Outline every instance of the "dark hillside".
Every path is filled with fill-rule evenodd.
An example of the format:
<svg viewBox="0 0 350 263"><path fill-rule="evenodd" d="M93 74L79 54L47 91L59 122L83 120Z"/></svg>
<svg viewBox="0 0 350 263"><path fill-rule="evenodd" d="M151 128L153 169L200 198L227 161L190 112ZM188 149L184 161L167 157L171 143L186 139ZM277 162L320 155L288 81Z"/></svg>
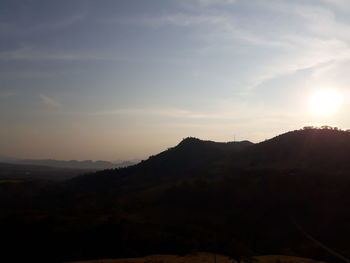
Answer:
<svg viewBox="0 0 350 263"><path fill-rule="evenodd" d="M106 187L110 188L111 184L115 186L124 186L128 188L143 187L151 186L184 178L206 174L218 166L225 166L231 156L239 154L245 149L255 145L248 141L221 143L209 141L205 141L195 138L190 137L181 141L178 145L156 155L136 165L125 168L107 170L76 178L71 181L72 184L78 187L83 185L87 187L91 186L93 189Z"/></svg>
<svg viewBox="0 0 350 263"><path fill-rule="evenodd" d="M287 133L258 144L246 142L218 143L191 138L184 139L180 144L131 167L104 171L78 177L62 183L46 185L35 182L24 184L8 181L0 187L0 195L4 200L0 223L8 227L2 233L5 240L9 240L4 253L9 256L45 262L100 258L130 257L161 253L180 254L196 251L218 252L236 257L269 254L282 254L295 255L337 262L342 262L308 237L308 234L342 255L350 255L349 237L350 205L350 138L348 132L330 129L305 129ZM37 247L42 248L42 255L35 252ZM14 253L14 246L18 250L26 253Z"/></svg>
<svg viewBox="0 0 350 263"><path fill-rule="evenodd" d="M331 169L335 172L344 172L350 170L350 159L349 155L350 149L350 132L330 129L304 129L283 134L264 142L258 144L246 151L242 157L249 161L252 166L260 167L269 166L274 169L283 168L300 170L300 169L325 171L323 169Z"/></svg>
<svg viewBox="0 0 350 263"><path fill-rule="evenodd" d="M241 152L245 149L255 144L247 141L239 142L220 143L209 141L203 141L196 138L186 138L175 147L169 149L155 156L151 156L147 161L142 162L139 166L140 169L144 171L149 171L161 175L165 177L170 175L175 177L179 177L191 175L198 175L211 169L217 162L221 162L233 154L237 154Z"/></svg>

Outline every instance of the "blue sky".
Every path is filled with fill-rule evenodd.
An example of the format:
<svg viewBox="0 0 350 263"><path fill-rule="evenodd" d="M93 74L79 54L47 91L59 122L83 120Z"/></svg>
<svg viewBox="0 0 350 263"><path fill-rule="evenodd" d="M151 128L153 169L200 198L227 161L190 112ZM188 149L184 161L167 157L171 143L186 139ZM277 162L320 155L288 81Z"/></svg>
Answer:
<svg viewBox="0 0 350 263"><path fill-rule="evenodd" d="M349 106L350 50L350 2L346 0L289 1L239 0L78 0L46 1L32 0L20 1L2 1L0 19L0 154L32 158L79 159L104 159L109 160L143 158L177 144L182 138L190 136L219 141L241 140L246 139L257 142L286 131L300 128L307 125L333 125L345 129L350 128ZM312 94L324 88L339 91L345 100L336 113L325 116L317 116L309 111L309 101Z"/></svg>

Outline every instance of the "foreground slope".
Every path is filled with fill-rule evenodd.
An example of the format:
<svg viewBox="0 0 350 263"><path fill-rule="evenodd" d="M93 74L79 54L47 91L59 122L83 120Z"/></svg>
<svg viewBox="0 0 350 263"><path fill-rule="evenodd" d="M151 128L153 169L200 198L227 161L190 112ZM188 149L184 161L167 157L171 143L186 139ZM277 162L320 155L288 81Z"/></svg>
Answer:
<svg viewBox="0 0 350 263"><path fill-rule="evenodd" d="M216 258L216 262L223 263L231 263L236 262L225 255L216 255L208 253L198 253L190 255L183 256L167 255L155 255L138 258L111 259L101 259L97 260L85 261L73 262L76 263L145 263L149 262L156 263L161 263L165 262L170 263L213 263ZM323 262L305 258L288 256L278 255L268 255L266 256L258 256L254 257L253 262L260 263L277 263L275 262L284 263L326 263Z"/></svg>

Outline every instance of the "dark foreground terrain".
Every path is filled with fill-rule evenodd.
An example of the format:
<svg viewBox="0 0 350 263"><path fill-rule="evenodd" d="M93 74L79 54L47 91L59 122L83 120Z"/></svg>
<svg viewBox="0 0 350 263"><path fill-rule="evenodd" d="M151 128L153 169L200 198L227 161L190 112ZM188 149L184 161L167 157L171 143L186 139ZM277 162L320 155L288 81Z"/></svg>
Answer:
<svg viewBox="0 0 350 263"><path fill-rule="evenodd" d="M153 255L144 257L134 258L110 259L104 259L84 261L77 261L73 263L151 263L149 262L156 263L211 263L215 262L222 263L236 263L232 259L226 256L222 255L217 255L210 253L195 253L183 256L167 255ZM306 258L297 257L280 255L266 255L264 256L256 256L250 259L252 260L243 262L245 263L249 262L262 263L320 263L326 263Z"/></svg>
<svg viewBox="0 0 350 263"><path fill-rule="evenodd" d="M236 260L247 259L260 255L277 254L305 257L332 262L343 262L350 253L350 133L326 127L322 129L309 128L286 133L258 144L247 142L218 143L191 138L184 139L180 144L133 166L92 173L60 182L50 182L42 180L19 181L8 178L0 181L1 233L3 243L1 252L4 262L56 262L91 259L136 257L154 254L171 254L182 255L197 251L213 252L227 255Z"/></svg>

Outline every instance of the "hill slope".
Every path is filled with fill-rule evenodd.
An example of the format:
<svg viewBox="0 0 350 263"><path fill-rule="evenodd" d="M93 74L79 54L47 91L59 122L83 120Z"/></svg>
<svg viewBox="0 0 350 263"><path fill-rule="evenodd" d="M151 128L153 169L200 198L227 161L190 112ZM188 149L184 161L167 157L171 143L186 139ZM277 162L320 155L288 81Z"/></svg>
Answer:
<svg viewBox="0 0 350 263"><path fill-rule="evenodd" d="M256 145L244 154L243 157L257 165L267 166L268 165L278 168L312 169L318 170L331 169L336 168L337 171L348 171L350 168L349 156L350 148L350 132L328 129L305 129L286 133Z"/></svg>
<svg viewBox="0 0 350 263"><path fill-rule="evenodd" d="M350 153L349 133L344 131L308 129L290 132L258 144L246 142L218 143L190 138L185 139L178 145L131 167L103 171L83 176L45 188L38 187L35 193L30 192L31 198L14 198L15 206L7 205L0 217L0 222L7 226L3 234L8 242L5 251L11 255L15 254L13 248L25 250L25 258L35 258L44 262L52 261L52 255L58 255L57 261L85 259L141 256L158 253L169 254L184 254L193 251L217 252L235 257L274 254L298 255L333 262L342 261L320 246L316 239L343 256L350 255L349 237L350 175L349 159ZM16 186L8 182L0 187L7 199L12 190L19 196L23 186ZM36 242L27 240L33 235L40 237ZM34 253L39 246L44 252L39 256Z"/></svg>

